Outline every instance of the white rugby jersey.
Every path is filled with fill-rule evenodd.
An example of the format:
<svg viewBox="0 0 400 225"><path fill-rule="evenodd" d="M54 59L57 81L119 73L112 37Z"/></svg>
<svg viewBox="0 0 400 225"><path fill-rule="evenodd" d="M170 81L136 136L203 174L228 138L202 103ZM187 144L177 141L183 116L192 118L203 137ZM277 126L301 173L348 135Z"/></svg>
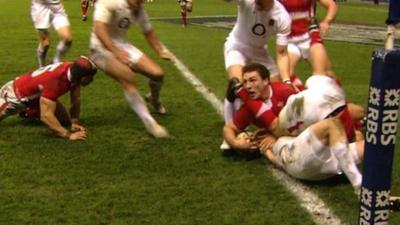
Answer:
<svg viewBox="0 0 400 225"><path fill-rule="evenodd" d="M128 4L126 0L98 0L95 5L94 17L94 21L103 22L107 24L108 33L113 40L125 41L127 40L126 33L130 26L137 23L141 28L144 33L145 33L153 29L151 25L147 14L142 7L136 9L132 9ZM99 45L102 46L101 42L98 39L92 30L91 39L91 46L92 48Z"/></svg>
<svg viewBox="0 0 400 225"><path fill-rule="evenodd" d="M287 39L291 31L291 20L289 15L281 3L275 0L272 9L269 11L258 10L256 9L254 0L236 0L238 7L238 14L236 23L233 29L228 36L228 41L257 48L263 48L267 43L268 38L275 35L277 36L276 43L279 45L287 45Z"/></svg>

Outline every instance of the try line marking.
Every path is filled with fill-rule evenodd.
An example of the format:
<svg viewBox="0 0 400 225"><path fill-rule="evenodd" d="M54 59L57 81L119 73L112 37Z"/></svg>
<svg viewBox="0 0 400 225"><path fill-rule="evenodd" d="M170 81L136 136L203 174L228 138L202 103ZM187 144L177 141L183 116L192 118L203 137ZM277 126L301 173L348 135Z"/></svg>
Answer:
<svg viewBox="0 0 400 225"><path fill-rule="evenodd" d="M301 206L307 210L314 220L315 224L320 225L340 225L344 224L329 208L319 197L312 192L304 185L298 182L294 179L290 177L285 173L280 170L275 168L272 166L268 166L275 179L276 179L286 187L300 202ZM176 68L180 71L182 75L195 89L198 92L209 102L221 117L223 117L223 103L217 98L215 94L210 91L187 67L171 52L172 56L173 56L172 61ZM163 46L168 49L165 45Z"/></svg>

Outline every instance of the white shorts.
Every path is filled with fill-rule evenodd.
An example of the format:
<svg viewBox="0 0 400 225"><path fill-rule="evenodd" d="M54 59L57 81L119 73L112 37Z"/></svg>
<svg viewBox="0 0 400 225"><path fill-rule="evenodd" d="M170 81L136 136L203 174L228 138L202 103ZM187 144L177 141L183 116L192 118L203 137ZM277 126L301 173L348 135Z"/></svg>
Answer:
<svg viewBox="0 0 400 225"><path fill-rule="evenodd" d="M233 65L239 65L243 66L249 63L259 63L265 66L269 70L271 77L278 76L279 72L276 64L272 57L268 53L267 49L258 49L246 46L236 43L227 40L224 45L224 49L225 69L227 69Z"/></svg>
<svg viewBox="0 0 400 225"><path fill-rule="evenodd" d="M306 85L307 89L289 97L285 105L279 114L279 126L285 131L287 131L286 135L290 135L292 136L297 135L311 125L326 118L337 109L346 105L346 101L345 94L341 87L333 79L326 76L318 75L313 75L307 80Z"/></svg>
<svg viewBox="0 0 400 225"><path fill-rule="evenodd" d="M93 47L92 45L91 50L91 55L90 57L92 61L96 64L96 66L103 70L103 71L106 70L107 61L114 57L114 56L111 52L100 46ZM131 63L134 64L138 62L143 55L144 53L140 50L134 46L126 42L114 41L114 44L119 48L124 50L129 53Z"/></svg>
<svg viewBox="0 0 400 225"><path fill-rule="evenodd" d="M299 179L308 180L323 180L341 173L341 170L338 161L331 152L331 150L317 139L311 131L310 129L306 129L298 137L282 137L278 139L273 148L278 164L291 176Z"/></svg>
<svg viewBox="0 0 400 225"><path fill-rule="evenodd" d="M53 26L55 30L57 30L63 27L71 26L70 25L69 20L64 8L62 4L45 4L34 2L32 2L31 9L31 14L35 29L49 29L51 25Z"/></svg>
<svg viewBox="0 0 400 225"><path fill-rule="evenodd" d="M300 36L298 36L289 38L288 48L288 52L299 56L300 57L305 59L309 59L310 55L310 49L311 39L308 33L305 34Z"/></svg>
<svg viewBox="0 0 400 225"><path fill-rule="evenodd" d="M4 85L0 90L0 115L4 115L8 116L13 115L19 112L25 108L25 104L20 101L16 96L13 86L14 85L14 81L10 81Z"/></svg>

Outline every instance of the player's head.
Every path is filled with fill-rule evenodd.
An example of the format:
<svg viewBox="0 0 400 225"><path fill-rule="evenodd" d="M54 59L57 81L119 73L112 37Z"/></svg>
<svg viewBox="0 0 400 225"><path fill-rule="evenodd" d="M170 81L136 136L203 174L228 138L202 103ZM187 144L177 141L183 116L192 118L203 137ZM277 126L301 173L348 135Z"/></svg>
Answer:
<svg viewBox="0 0 400 225"><path fill-rule="evenodd" d="M246 65L242 68L243 80L243 87L247 90L250 95L251 99L264 98L268 98L269 96L269 80L270 74L268 70L264 65L257 63L253 63Z"/></svg>
<svg viewBox="0 0 400 225"><path fill-rule="evenodd" d="M71 70L71 74L74 80L79 82L82 86L85 86L92 82L93 78L97 71L97 69L95 65L88 57L84 56L78 56L72 65Z"/></svg>

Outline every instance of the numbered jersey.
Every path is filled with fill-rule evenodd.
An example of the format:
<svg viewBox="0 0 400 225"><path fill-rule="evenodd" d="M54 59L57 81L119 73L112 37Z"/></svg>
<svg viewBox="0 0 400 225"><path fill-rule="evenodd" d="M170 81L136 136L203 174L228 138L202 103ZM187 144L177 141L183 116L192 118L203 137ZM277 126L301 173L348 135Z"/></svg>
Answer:
<svg viewBox="0 0 400 225"><path fill-rule="evenodd" d="M51 100L56 101L58 97L64 94L69 91L71 86L70 77L70 69L73 63L67 62L65 63L61 63L53 64L40 68L37 70L32 72L28 72L16 78L14 82L14 89L17 97L22 101L26 101L39 98L41 96L47 98Z"/></svg>

